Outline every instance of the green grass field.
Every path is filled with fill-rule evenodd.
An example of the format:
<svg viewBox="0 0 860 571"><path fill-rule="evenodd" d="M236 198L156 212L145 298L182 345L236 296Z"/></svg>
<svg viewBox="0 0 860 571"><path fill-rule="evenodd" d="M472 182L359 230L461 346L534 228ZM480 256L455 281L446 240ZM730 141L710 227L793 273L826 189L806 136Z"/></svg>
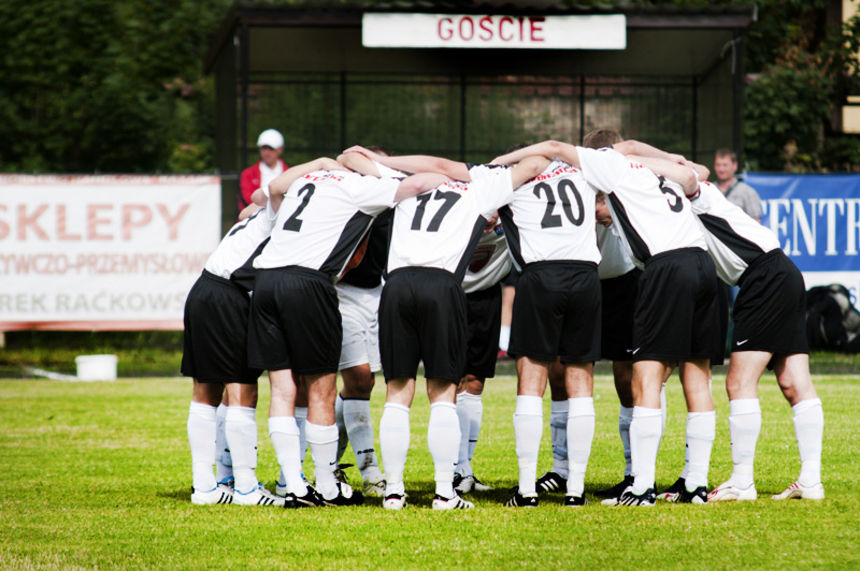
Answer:
<svg viewBox="0 0 860 571"><path fill-rule="evenodd" d="M433 491L432 466L426 446L427 398L419 393L411 414L412 439L406 477L410 506L402 512L387 512L376 499L361 507L300 510L232 506L193 506L190 502L190 463L185 426L191 387L189 379L124 379L116 382L76 383L36 380L0 380L0 443L2 447L2 492L0 496L0 566L4 569L45 568L498 568L857 568L860 564L860 495L856 404L860 398L860 375L816 377L825 412L823 475L827 500L775 502L769 498L795 479L799 466L790 411L769 374L762 383L763 425L757 451L756 474L759 501L700 506L659 504L654 508L617 508L593 504L577 510L561 507L562 496L550 496L535 510L518 510L501 506L517 475L512 423L516 379L506 375L487 383L483 429L473 464L478 475L496 490L473 496L477 508L467 512L433 512L429 506ZM599 376L595 384L597 427L586 481L587 493L617 482L624 463L617 431L617 403L609 376ZM675 375L668 391L669 418L658 462L658 489L673 482L683 464L685 408ZM717 437L711 462L710 485L720 484L731 472L727 419L728 405L718 375L713 386L717 408ZM278 470L266 428L269 387L264 377L260 383L258 476L272 488ZM548 427L543 437L539 474L552 465ZM372 403L377 428L384 392L378 385ZM357 484L358 473L352 468L349 475ZM550 418L547 396L544 420Z"/></svg>

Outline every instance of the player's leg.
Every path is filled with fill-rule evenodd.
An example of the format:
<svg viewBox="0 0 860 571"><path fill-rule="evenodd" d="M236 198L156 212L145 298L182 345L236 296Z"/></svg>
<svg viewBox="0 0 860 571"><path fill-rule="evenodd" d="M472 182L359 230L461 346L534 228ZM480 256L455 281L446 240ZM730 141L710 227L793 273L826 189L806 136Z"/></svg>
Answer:
<svg viewBox="0 0 860 571"><path fill-rule="evenodd" d="M229 406L229 398L225 391L223 398L216 410L216 452L215 475L217 481L226 485L232 487L234 483L232 465L232 459L226 439L225 428L227 407Z"/></svg>
<svg viewBox="0 0 860 571"><path fill-rule="evenodd" d="M187 432L191 454L193 488L191 497L192 503L199 504L229 503L232 499L232 493L228 487L218 484L213 471L216 454L216 408L222 399L223 383L204 383L194 379L192 399L190 404L187 422Z"/></svg>
<svg viewBox="0 0 860 571"><path fill-rule="evenodd" d="M671 369L670 363L654 360L634 361L633 370L632 389L634 400L634 409L630 427L631 459L634 476L634 482L629 491L635 496L640 497L654 493L657 453L662 435L662 414L660 406L660 392L663 381Z"/></svg>
<svg viewBox="0 0 860 571"><path fill-rule="evenodd" d="M567 436L570 471L567 482L565 505L572 507L580 506L586 503L584 496L584 481L595 429L595 415L593 399L593 363L569 364L565 366L565 382L569 399L569 415L567 425Z"/></svg>
<svg viewBox="0 0 860 571"><path fill-rule="evenodd" d="M551 469L538 478L535 485L538 493L546 493L562 491L566 491L569 472L567 431L569 408L568 394L565 382L565 366L557 359L550 367L548 376L551 398L550 419L549 419L552 448L553 465Z"/></svg>
<svg viewBox="0 0 860 571"><path fill-rule="evenodd" d="M343 426L356 459L356 465L360 472L365 493L377 496L384 494L384 478L380 470L374 443L374 432L370 412L370 396L375 383L374 375L368 362L343 369L341 373L343 387L338 396L341 401L342 419Z"/></svg>
<svg viewBox="0 0 860 571"><path fill-rule="evenodd" d="M386 491L383 506L387 509L402 509L406 504L405 499L406 495L403 476L410 442L410 409L415 393L415 378L403 378L386 379L386 400L380 420L379 434L380 442L380 450L385 468Z"/></svg>
<svg viewBox="0 0 860 571"><path fill-rule="evenodd" d="M428 424L427 441L434 467L435 495L432 504L433 509L440 510L472 508L474 504L462 500L453 488L454 471L461 439L460 426L455 403L457 385L450 380L427 378L427 391L430 404L430 414Z"/></svg>
<svg viewBox="0 0 860 571"><path fill-rule="evenodd" d="M822 404L814 388L809 371L808 354L798 353L776 359L774 368L780 388L792 407L795 432L801 463L800 473L796 481L780 494L774 496L774 499L784 499L795 498L819 500L824 498L824 490L821 480L821 458L824 418Z"/></svg>
<svg viewBox="0 0 860 571"><path fill-rule="evenodd" d="M729 416L730 444L733 467L731 476L712 491L708 497L708 501L756 500L757 494L754 484L754 463L756 446L762 423L761 409L758 397L758 382L772 356L770 352L758 351L733 352L732 354L726 379L726 389L729 400L730 411Z"/></svg>
<svg viewBox="0 0 860 571"><path fill-rule="evenodd" d="M688 410L685 448L689 457L689 469L684 480L685 488L675 500L686 503L705 503L707 499L707 482L711 453L715 436L715 412L710 387L710 359L697 359L682 363L680 370L681 378Z"/></svg>
<svg viewBox="0 0 860 571"><path fill-rule="evenodd" d="M363 502L363 495L353 491L349 485L337 481L335 474L337 463L338 432L334 416L334 407L337 391L335 373L303 374L308 390L308 417L305 434L314 464L315 486L327 506L357 505Z"/></svg>
<svg viewBox="0 0 860 571"><path fill-rule="evenodd" d="M461 434L455 476L455 488L459 494L468 493L474 489L484 490L491 489L481 483L476 481L471 463L481 427L483 415L483 406L482 395L484 387L484 379L468 374L460 381L456 398L456 407Z"/></svg>
<svg viewBox="0 0 860 571"><path fill-rule="evenodd" d="M537 505L536 479L538 455L543 428L543 394L546 388L548 372L551 363L533 360L527 357L519 357L516 363L518 378L518 389L515 413L513 421L514 425L516 453L519 467L518 487L513 497L507 501L507 505L522 507L532 507Z"/></svg>

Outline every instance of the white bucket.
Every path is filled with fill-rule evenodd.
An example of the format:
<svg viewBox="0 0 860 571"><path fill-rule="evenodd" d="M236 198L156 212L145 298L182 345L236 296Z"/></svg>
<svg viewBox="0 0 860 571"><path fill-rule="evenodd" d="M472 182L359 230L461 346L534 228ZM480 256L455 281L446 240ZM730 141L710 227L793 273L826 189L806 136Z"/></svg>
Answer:
<svg viewBox="0 0 860 571"><path fill-rule="evenodd" d="M105 354L103 355L82 355L75 358L78 379L85 381L114 381L117 377L117 355Z"/></svg>

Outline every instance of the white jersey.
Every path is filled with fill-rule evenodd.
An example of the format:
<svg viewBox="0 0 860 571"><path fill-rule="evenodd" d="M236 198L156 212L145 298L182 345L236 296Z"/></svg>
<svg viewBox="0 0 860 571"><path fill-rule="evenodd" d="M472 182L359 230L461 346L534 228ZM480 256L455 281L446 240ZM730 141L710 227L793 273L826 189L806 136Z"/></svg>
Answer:
<svg viewBox="0 0 860 571"><path fill-rule="evenodd" d="M595 187L607 194L607 201L613 220L620 230L619 235L636 265L641 267L653 256L660 253L685 248L696 247L707 251L707 245L688 201L683 193L664 183L664 179L634 160L628 158L610 148L604 148L599 150L577 147L583 172L587 181Z"/></svg>
<svg viewBox="0 0 860 571"><path fill-rule="evenodd" d="M468 294L486 289L500 282L510 271L512 265L506 241L501 225L497 225L494 229L482 235L472 254L462 283L464 291Z"/></svg>
<svg viewBox="0 0 860 571"><path fill-rule="evenodd" d="M601 260L595 236L595 191L584 179L580 170L564 162L554 161L541 174L517 188L507 206L499 210L514 263L520 271L526 264L543 261L583 261L597 263Z"/></svg>
<svg viewBox="0 0 860 571"><path fill-rule="evenodd" d="M601 260L598 266L598 275L601 280L619 277L631 271L636 267L626 250L622 241L617 232L617 227L614 223L607 228L600 224L596 224L597 244L601 254Z"/></svg>
<svg viewBox="0 0 860 571"><path fill-rule="evenodd" d="M268 240L275 220L269 216L266 209L261 209L251 216L235 224L227 233L206 261L204 268L207 272L226 279L236 278L242 286L249 290L253 288L253 270L251 264Z"/></svg>
<svg viewBox="0 0 860 571"><path fill-rule="evenodd" d="M716 186L708 182L699 182L699 193L691 200L693 211L698 217L705 231L705 236L719 276L722 280L731 285L735 285L750 263L762 254L779 248L778 239L773 232L750 217L739 207L729 202Z"/></svg>
<svg viewBox="0 0 860 571"><path fill-rule="evenodd" d="M388 274L401 267L425 267L442 269L451 272L458 281L462 281L473 250L487 221L499 207L506 203L513 190L509 167L490 168L487 174L474 179L469 183L450 181L418 196L401 201L395 209L387 268Z"/></svg>
<svg viewBox="0 0 860 571"><path fill-rule="evenodd" d="M335 277L340 274L370 226L374 216L394 205L394 199L399 183L396 179L364 176L353 171L314 171L301 177L290 186L279 208L270 241L253 264L257 268L276 268L288 266L299 266L317 270Z"/></svg>

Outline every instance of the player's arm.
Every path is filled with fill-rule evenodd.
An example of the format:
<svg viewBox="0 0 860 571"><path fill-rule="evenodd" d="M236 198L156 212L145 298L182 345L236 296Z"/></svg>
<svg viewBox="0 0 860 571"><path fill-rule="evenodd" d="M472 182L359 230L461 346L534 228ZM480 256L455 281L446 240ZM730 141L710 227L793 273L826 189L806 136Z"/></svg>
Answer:
<svg viewBox="0 0 860 571"><path fill-rule="evenodd" d="M706 181L709 177L710 171L706 166L693 162L694 161L685 160L684 164L695 172L698 177L698 180L702 181Z"/></svg>
<svg viewBox="0 0 860 571"><path fill-rule="evenodd" d="M317 170L349 170L333 159L326 157L322 157L293 167L284 172L273 180L269 185L269 194L268 199L262 189L257 189L252 196L254 203L265 207L267 199L271 204L272 210L277 211L280 205L284 195L292 184L301 177Z"/></svg>
<svg viewBox="0 0 860 571"><path fill-rule="evenodd" d="M548 140L525 147L497 157L491 163L507 165L519 162L533 155L540 155L552 160L560 160L578 168L580 167L579 156L575 146L570 144L552 140Z"/></svg>
<svg viewBox="0 0 860 571"><path fill-rule="evenodd" d="M415 196L436 188L446 182L452 180L443 174L427 172L428 173L418 173L405 178L399 183L394 199L397 202Z"/></svg>
<svg viewBox="0 0 860 571"><path fill-rule="evenodd" d="M698 188L698 180L694 171L682 164L663 159L651 157L641 157L636 155L628 157L640 163L656 174L664 177L680 185L687 196L691 196L695 194Z"/></svg>
<svg viewBox="0 0 860 571"><path fill-rule="evenodd" d="M541 155L533 155L527 157L520 161L511 168L512 187L515 189L544 171L550 163L549 159Z"/></svg>
<svg viewBox="0 0 860 571"><path fill-rule="evenodd" d="M239 221L245 220L254 214L263 207L257 204L253 202L247 206L239 213L238 220Z"/></svg>
<svg viewBox="0 0 860 571"><path fill-rule="evenodd" d="M337 162L348 169L367 176L381 177L381 173L372 159L362 153L356 152L347 152L337 157Z"/></svg>
<svg viewBox="0 0 860 571"><path fill-rule="evenodd" d="M468 166L464 163L440 157L425 155L388 156L373 152L360 146L354 146L344 151L344 154L359 153L390 168L410 173L418 173L433 172L443 174L452 179L467 182L471 181Z"/></svg>
<svg viewBox="0 0 860 571"><path fill-rule="evenodd" d="M667 152L640 141L629 139L613 145L613 149L625 155L635 155L639 157L648 157L661 159L680 164L684 164L687 162L683 155Z"/></svg>

